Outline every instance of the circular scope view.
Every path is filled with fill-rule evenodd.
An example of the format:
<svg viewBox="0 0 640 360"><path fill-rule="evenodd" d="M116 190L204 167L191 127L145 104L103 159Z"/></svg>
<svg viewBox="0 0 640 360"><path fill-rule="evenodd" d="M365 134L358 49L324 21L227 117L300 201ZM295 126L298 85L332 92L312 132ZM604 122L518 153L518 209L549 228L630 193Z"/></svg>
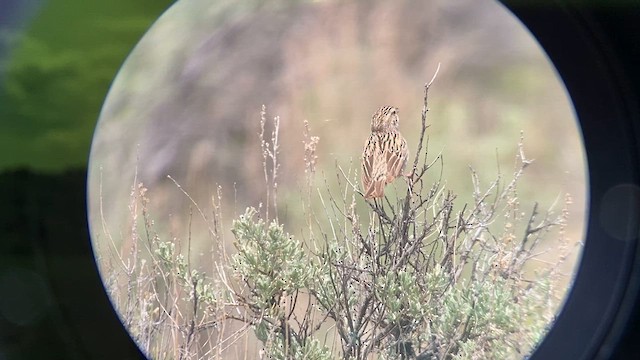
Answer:
<svg viewBox="0 0 640 360"><path fill-rule="evenodd" d="M488 0L432 0L372 1L305 0L239 1L182 0L175 3L149 30L124 62L105 100L93 140L88 181L89 219L96 260L115 310L141 350L152 359L523 359L532 353L551 326L571 285L584 234L587 184L583 146L570 99L554 67L526 28L500 3Z"/></svg>

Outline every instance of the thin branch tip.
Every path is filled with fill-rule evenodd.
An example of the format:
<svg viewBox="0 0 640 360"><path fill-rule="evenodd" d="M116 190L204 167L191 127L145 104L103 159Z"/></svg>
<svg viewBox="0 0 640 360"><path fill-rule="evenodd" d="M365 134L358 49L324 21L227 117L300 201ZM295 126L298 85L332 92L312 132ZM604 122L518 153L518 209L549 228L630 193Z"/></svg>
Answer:
<svg viewBox="0 0 640 360"><path fill-rule="evenodd" d="M440 70L441 64L439 61L436 69L432 78L425 86L427 89L432 85L436 78Z"/></svg>

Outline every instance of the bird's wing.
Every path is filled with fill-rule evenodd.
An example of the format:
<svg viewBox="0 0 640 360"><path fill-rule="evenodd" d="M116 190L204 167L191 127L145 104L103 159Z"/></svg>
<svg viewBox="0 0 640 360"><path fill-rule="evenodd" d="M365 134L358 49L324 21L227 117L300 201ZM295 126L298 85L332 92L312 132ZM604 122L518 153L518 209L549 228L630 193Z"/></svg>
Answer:
<svg viewBox="0 0 640 360"><path fill-rule="evenodd" d="M372 133L365 145L365 148L363 152L362 171L362 185L365 196L365 198L376 197L382 197L385 183L385 178L387 171L387 163L382 151L380 143L382 139L377 135Z"/></svg>
<svg viewBox="0 0 640 360"><path fill-rule="evenodd" d="M387 169L387 174L386 183L392 182L396 177L401 176L408 157L408 149L406 141L402 135L398 132L389 133L389 139L385 142L387 146L385 153Z"/></svg>
<svg viewBox="0 0 640 360"><path fill-rule="evenodd" d="M376 151L376 142L375 135L371 134L366 143L363 152L362 167L361 182L364 194L366 194L371 187L371 183L372 181L374 156Z"/></svg>

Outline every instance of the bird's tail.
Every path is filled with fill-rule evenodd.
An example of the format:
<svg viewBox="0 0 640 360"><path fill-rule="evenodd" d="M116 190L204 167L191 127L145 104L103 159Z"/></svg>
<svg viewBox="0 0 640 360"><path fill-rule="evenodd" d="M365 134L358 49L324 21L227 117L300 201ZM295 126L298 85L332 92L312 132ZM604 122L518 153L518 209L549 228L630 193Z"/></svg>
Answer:
<svg viewBox="0 0 640 360"><path fill-rule="evenodd" d="M384 188L386 184L386 178L385 176L381 176L370 183L364 195L365 199L374 198L382 198L384 195Z"/></svg>

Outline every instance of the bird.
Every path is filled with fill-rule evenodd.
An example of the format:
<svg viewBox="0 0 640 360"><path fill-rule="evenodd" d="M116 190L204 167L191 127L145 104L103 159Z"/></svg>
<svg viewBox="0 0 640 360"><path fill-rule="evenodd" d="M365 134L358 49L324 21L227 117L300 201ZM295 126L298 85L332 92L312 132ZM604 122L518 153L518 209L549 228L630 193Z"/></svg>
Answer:
<svg viewBox="0 0 640 360"><path fill-rule="evenodd" d="M409 174L403 174L404 168L406 164L409 152L406 140L400 132L398 128L399 124L398 108L391 106L383 106L373 114L371 122L371 133L366 142L363 150L362 159L362 167L361 182L365 199L376 198L382 198L384 195L384 187L400 176L409 176Z"/></svg>

